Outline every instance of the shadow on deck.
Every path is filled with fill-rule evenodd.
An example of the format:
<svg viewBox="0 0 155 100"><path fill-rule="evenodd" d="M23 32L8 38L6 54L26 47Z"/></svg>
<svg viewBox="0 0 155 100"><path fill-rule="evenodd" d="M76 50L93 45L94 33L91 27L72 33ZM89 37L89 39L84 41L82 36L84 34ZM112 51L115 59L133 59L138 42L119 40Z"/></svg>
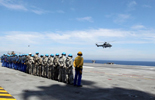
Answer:
<svg viewBox="0 0 155 100"><path fill-rule="evenodd" d="M101 88L94 86L95 82L84 80L82 80L84 87L76 87L71 85L67 85L63 86L57 84L48 86L40 86L36 88L42 89L40 91L24 90L22 96L23 96L23 100L30 100L30 97L35 97L33 96L40 98L36 100L155 100L155 94L151 94L144 92L136 90L133 90L116 87L110 88ZM90 87L87 87L88 86Z"/></svg>

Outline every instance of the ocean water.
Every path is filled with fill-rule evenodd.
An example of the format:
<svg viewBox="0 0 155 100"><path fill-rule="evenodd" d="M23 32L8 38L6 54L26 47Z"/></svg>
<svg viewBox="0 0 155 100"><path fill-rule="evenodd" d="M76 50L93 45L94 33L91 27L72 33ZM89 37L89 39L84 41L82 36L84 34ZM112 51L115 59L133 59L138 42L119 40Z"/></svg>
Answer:
<svg viewBox="0 0 155 100"><path fill-rule="evenodd" d="M108 60L95 60L95 63L103 64L106 63L112 63L122 65L135 65L146 66L150 66L155 67L155 60L154 62L152 61L122 61ZM84 63L92 63L92 60L84 60Z"/></svg>

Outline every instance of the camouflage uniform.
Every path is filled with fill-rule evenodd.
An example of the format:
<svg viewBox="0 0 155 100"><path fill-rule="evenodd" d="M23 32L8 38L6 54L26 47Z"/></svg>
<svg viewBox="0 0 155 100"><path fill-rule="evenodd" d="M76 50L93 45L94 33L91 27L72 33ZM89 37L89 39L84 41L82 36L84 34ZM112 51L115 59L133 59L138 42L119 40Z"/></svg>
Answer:
<svg viewBox="0 0 155 100"><path fill-rule="evenodd" d="M47 65L48 57L44 57L43 60L42 72L42 76L45 77L47 77Z"/></svg>
<svg viewBox="0 0 155 100"><path fill-rule="evenodd" d="M72 65L73 67L73 62L72 57L67 57L66 62L66 78L65 79L66 83L71 84L73 84L73 69Z"/></svg>
<svg viewBox="0 0 155 100"><path fill-rule="evenodd" d="M36 75L41 76L42 74L42 64L43 64L42 60L43 60L41 56L38 60L38 68L36 69L38 69L37 73L39 74Z"/></svg>
<svg viewBox="0 0 155 100"><path fill-rule="evenodd" d="M54 76L53 78L54 74L53 61L53 57L49 57L48 60L48 78L50 79L54 79Z"/></svg>
<svg viewBox="0 0 155 100"><path fill-rule="evenodd" d="M58 70L59 67L59 63L58 65L59 61L59 56L55 56L53 62L54 74L54 80L58 80L59 68Z"/></svg>
<svg viewBox="0 0 155 100"><path fill-rule="evenodd" d="M35 55L34 58L34 62L33 71L33 75L37 75L37 71L38 63L39 58L38 55Z"/></svg>
<svg viewBox="0 0 155 100"><path fill-rule="evenodd" d="M29 73L29 68L28 63L29 65L28 61L30 56L26 56L25 62L26 68L26 73Z"/></svg>
<svg viewBox="0 0 155 100"><path fill-rule="evenodd" d="M27 65L29 72L29 74L32 74L32 63L34 63L33 58L34 57L28 56L28 60Z"/></svg>
<svg viewBox="0 0 155 100"><path fill-rule="evenodd" d="M65 64L66 60L66 58L63 54L59 59L59 71L58 80L61 82L65 82L65 77L66 77L65 73L66 63Z"/></svg>

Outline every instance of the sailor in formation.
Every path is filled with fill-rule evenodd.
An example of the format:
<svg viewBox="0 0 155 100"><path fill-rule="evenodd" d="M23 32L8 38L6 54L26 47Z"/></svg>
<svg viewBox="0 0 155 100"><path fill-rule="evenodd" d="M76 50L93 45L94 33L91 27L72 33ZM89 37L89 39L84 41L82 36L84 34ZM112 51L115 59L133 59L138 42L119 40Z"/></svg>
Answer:
<svg viewBox="0 0 155 100"><path fill-rule="evenodd" d="M37 75L41 77L42 73L42 69L43 61L43 56L45 55L40 55L40 58L38 60L38 67L37 65L38 69L37 73L39 73Z"/></svg>
<svg viewBox="0 0 155 100"><path fill-rule="evenodd" d="M54 80L58 80L60 82L64 82L68 84L72 84L74 83L73 76L73 62L72 58L73 58L72 54L69 54L66 58L66 54L64 51L59 58L59 53L48 55L49 54L43 55L41 54L39 58L39 52L35 52L37 53L34 55L30 54L32 53L22 55L18 55L14 54L14 55L3 54L1 57L1 59L2 67L6 67L22 71L33 75L45 77Z"/></svg>
<svg viewBox="0 0 155 100"><path fill-rule="evenodd" d="M33 55L30 53L29 53L27 66L28 68L28 73L31 74L32 74L32 66L34 62Z"/></svg>
<svg viewBox="0 0 155 100"><path fill-rule="evenodd" d="M46 54L43 59L42 71L42 75L43 77L47 77L47 69L48 63L47 65L48 57L50 55Z"/></svg>
<svg viewBox="0 0 155 100"><path fill-rule="evenodd" d="M59 55L60 54L56 53L53 61L54 73L54 77L53 75L54 79L54 80L58 80L59 70Z"/></svg>
<svg viewBox="0 0 155 100"><path fill-rule="evenodd" d="M36 52L36 55L34 55L34 62L33 75L37 76L35 75L37 75L37 71L38 67L37 68L38 64L39 56L39 52Z"/></svg>
<svg viewBox="0 0 155 100"><path fill-rule="evenodd" d="M66 56L65 58L66 54L67 53L63 52L59 59L59 63L57 64L59 64L59 68L58 81L63 82L65 82L65 70L66 66L65 61L66 63Z"/></svg>
<svg viewBox="0 0 155 100"><path fill-rule="evenodd" d="M48 69L47 67L48 71L48 78L50 79L54 79L54 67L53 66L54 54L53 55L52 53L48 59L48 63L47 61L48 65Z"/></svg>
<svg viewBox="0 0 155 100"><path fill-rule="evenodd" d="M66 59L66 68L65 72L66 70L66 75L65 79L66 83L71 84L73 84L73 63L72 56L73 58L72 54L69 54L67 58Z"/></svg>

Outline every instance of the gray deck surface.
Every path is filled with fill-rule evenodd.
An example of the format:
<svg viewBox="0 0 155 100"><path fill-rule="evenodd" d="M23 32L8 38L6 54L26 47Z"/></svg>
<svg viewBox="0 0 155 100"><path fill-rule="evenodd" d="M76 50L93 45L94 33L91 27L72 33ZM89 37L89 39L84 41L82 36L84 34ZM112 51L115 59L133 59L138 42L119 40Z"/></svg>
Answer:
<svg viewBox="0 0 155 100"><path fill-rule="evenodd" d="M1 63L0 66L0 86L1 86L13 96L18 100L155 100L155 67L141 66L136 66L118 65L96 64L89 63L85 63L84 66L82 80L83 87L74 87L74 86L48 79L36 76L31 75L21 72L17 70L11 69L5 67L1 67Z"/></svg>

